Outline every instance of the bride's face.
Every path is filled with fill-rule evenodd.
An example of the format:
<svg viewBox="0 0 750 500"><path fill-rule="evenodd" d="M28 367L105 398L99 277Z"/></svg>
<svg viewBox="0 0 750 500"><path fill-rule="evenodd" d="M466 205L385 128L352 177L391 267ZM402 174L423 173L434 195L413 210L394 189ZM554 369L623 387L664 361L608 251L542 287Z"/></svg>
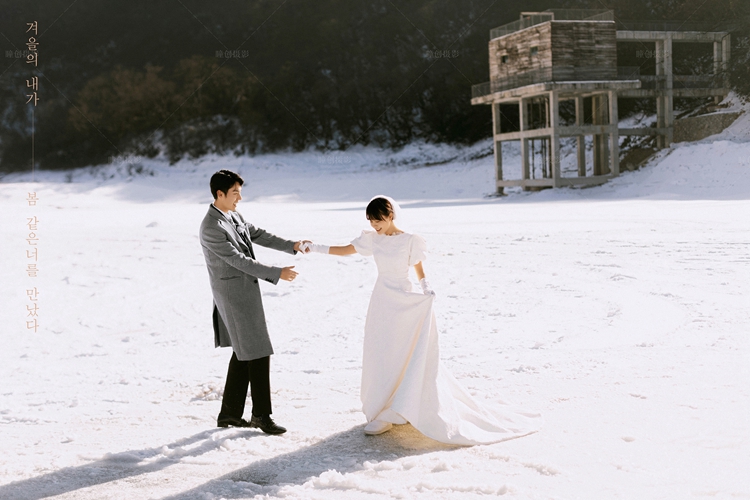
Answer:
<svg viewBox="0 0 750 500"><path fill-rule="evenodd" d="M387 232L391 227L393 223L393 216L389 216L384 220L378 220L370 219L369 221L373 229L379 234L383 234Z"/></svg>

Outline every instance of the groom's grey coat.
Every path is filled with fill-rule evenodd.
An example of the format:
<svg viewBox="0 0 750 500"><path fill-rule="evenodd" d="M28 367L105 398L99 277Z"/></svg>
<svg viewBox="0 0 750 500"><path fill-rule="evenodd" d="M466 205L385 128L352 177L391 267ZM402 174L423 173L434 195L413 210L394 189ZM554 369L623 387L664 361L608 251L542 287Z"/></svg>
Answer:
<svg viewBox="0 0 750 500"><path fill-rule="evenodd" d="M200 240L207 266L214 301L213 320L216 347L232 347L238 359L242 361L255 359L271 355L273 351L266 324L258 278L277 285L280 278L281 268L264 265L255 260L252 244L248 246L233 225L227 221L219 210L209 204L209 209L200 226ZM277 237L246 222L238 212L228 212L250 241L269 248L294 254L294 242Z"/></svg>

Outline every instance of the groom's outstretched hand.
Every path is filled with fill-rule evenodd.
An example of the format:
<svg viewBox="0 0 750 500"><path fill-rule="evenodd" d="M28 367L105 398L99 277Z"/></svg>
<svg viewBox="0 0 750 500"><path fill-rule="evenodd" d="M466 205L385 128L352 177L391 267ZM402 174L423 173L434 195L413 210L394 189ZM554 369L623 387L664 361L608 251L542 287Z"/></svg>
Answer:
<svg viewBox="0 0 750 500"><path fill-rule="evenodd" d="M297 241L294 245L293 249L298 252L309 253L310 251L309 246L312 242L308 240L305 240L301 241Z"/></svg>
<svg viewBox="0 0 750 500"><path fill-rule="evenodd" d="M296 277L299 274L292 269L296 266L287 266L289 267L284 267L281 272L280 279L287 281L293 281Z"/></svg>

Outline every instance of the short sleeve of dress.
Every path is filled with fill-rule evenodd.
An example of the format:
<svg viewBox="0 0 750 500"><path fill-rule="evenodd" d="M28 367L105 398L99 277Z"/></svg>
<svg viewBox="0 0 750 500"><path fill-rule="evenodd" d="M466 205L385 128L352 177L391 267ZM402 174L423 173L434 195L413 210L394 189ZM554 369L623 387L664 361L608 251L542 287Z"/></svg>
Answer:
<svg viewBox="0 0 750 500"><path fill-rule="evenodd" d="M367 231L363 230L361 235L357 238L356 238L350 242L355 248L358 253L364 256L373 256L373 249L372 251L373 244L373 239L375 232L373 231Z"/></svg>
<svg viewBox="0 0 750 500"><path fill-rule="evenodd" d="M409 244L409 266L413 266L420 262L426 260L426 254L427 248L425 240L421 236L417 235L412 235Z"/></svg>

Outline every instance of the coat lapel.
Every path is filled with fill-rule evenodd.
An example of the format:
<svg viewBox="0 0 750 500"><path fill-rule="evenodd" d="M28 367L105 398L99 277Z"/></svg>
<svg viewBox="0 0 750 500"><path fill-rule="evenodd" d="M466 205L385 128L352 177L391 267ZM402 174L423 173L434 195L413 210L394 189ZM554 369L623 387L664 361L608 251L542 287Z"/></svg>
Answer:
<svg viewBox="0 0 750 500"><path fill-rule="evenodd" d="M254 260L255 258L252 247L246 239L236 229L235 223L231 222L212 204L210 204L208 215L217 220L219 224L227 233L237 248L244 253L248 253ZM235 220L230 211L230 217L234 222Z"/></svg>
<svg viewBox="0 0 750 500"><path fill-rule="evenodd" d="M240 240L248 250L252 258L255 259L251 241L247 234L241 233L237 230L237 226L241 224L244 226L244 221L238 220L238 216L235 216L235 212L230 212L230 217L233 219L232 228L237 236L238 236Z"/></svg>

